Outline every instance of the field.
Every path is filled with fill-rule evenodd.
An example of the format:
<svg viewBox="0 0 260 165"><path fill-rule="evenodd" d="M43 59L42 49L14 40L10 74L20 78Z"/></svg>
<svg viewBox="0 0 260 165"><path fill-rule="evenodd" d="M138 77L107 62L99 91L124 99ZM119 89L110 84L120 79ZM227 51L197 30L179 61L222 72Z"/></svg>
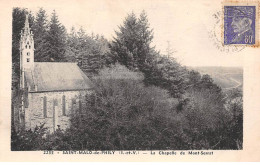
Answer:
<svg viewBox="0 0 260 165"><path fill-rule="evenodd" d="M239 88L242 89L243 85L243 68L241 67L190 67L190 68L200 72L203 76L203 74L207 74L211 76L215 83L220 86L223 90L227 90L235 88Z"/></svg>

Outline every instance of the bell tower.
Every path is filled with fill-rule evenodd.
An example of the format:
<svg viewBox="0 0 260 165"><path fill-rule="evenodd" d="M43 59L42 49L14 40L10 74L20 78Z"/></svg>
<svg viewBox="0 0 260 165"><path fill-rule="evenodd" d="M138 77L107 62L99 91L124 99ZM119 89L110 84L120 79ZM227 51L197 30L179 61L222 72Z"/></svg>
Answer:
<svg viewBox="0 0 260 165"><path fill-rule="evenodd" d="M29 69L29 70L33 68L34 64L34 45L33 34L29 26L28 13L26 16L25 25L22 31L21 30L20 48L20 67L21 71L25 71Z"/></svg>
<svg viewBox="0 0 260 165"><path fill-rule="evenodd" d="M26 105L26 100L28 96L26 98L26 93L28 93L28 89L26 85L25 76L25 72L28 73L30 73L33 77L33 72L32 71L34 67L34 45L33 34L29 26L28 14L26 14L26 18L24 27L21 31L20 35L20 89L21 93L20 94L21 104L21 108L18 113L19 122L21 125L21 127L24 127L25 123L25 117Z"/></svg>

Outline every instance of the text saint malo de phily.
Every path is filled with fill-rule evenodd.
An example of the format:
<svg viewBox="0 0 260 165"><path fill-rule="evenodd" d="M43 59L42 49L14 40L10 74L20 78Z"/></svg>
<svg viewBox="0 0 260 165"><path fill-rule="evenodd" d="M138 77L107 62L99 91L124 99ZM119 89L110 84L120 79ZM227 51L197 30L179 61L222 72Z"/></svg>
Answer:
<svg viewBox="0 0 260 165"><path fill-rule="evenodd" d="M69 119L71 114L82 108L83 100L89 93L93 91L93 86L90 80L77 65L77 63L57 62L34 62L34 45L33 34L31 31L29 26L28 15L26 15L25 26L21 32L20 47L20 85L19 90L22 91L20 95L20 104L19 108L14 109L14 124L16 128L24 128L27 130L32 129L45 123L44 126L47 127L50 133L54 132L57 129L66 129L69 125Z"/></svg>

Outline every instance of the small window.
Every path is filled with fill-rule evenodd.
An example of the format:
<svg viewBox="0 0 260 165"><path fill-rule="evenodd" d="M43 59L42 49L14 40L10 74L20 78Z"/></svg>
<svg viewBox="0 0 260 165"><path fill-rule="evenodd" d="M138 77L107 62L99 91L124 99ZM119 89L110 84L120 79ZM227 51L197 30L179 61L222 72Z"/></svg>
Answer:
<svg viewBox="0 0 260 165"><path fill-rule="evenodd" d="M65 116L66 116L66 104L65 95L63 95L62 100L62 115Z"/></svg>
<svg viewBox="0 0 260 165"><path fill-rule="evenodd" d="M27 58L27 62L30 62L30 60L31 59Z"/></svg>
<svg viewBox="0 0 260 165"><path fill-rule="evenodd" d="M28 48L27 44L26 47L25 45L26 49Z"/></svg>
<svg viewBox="0 0 260 165"><path fill-rule="evenodd" d="M44 118L47 118L47 98L48 97L44 96L43 101L43 114Z"/></svg>
<svg viewBox="0 0 260 165"><path fill-rule="evenodd" d="M27 56L31 55L30 54L30 52L27 52Z"/></svg>
<svg viewBox="0 0 260 165"><path fill-rule="evenodd" d="M31 46L29 44L29 49L31 49Z"/></svg>

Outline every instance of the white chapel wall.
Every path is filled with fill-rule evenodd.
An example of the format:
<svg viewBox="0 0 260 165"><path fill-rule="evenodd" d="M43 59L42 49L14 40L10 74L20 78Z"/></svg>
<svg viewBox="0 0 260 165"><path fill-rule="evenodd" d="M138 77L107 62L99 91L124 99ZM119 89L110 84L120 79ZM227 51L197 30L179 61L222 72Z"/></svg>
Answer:
<svg viewBox="0 0 260 165"><path fill-rule="evenodd" d="M60 129L64 130L69 127L70 121L69 123L70 117L70 115L75 112L79 107L79 105L80 95L82 100L84 100L85 96L89 94L92 91L88 91L85 90L81 91L73 91L53 92L31 93L28 94L29 104L28 108L26 108L25 113L25 128L28 129L32 129L32 130L37 126L35 125L39 126L44 123L46 124L44 126L48 128L52 133L54 129L54 117L55 119L55 128L58 129L57 125L60 125ZM66 115L64 117L63 112L63 108L62 99L64 95L66 101L65 106L65 110ZM47 109L46 117L44 117L44 97L46 97L46 111ZM57 102L55 109L56 109L58 113L54 114L53 112L56 98ZM73 100L75 101L73 104Z"/></svg>

